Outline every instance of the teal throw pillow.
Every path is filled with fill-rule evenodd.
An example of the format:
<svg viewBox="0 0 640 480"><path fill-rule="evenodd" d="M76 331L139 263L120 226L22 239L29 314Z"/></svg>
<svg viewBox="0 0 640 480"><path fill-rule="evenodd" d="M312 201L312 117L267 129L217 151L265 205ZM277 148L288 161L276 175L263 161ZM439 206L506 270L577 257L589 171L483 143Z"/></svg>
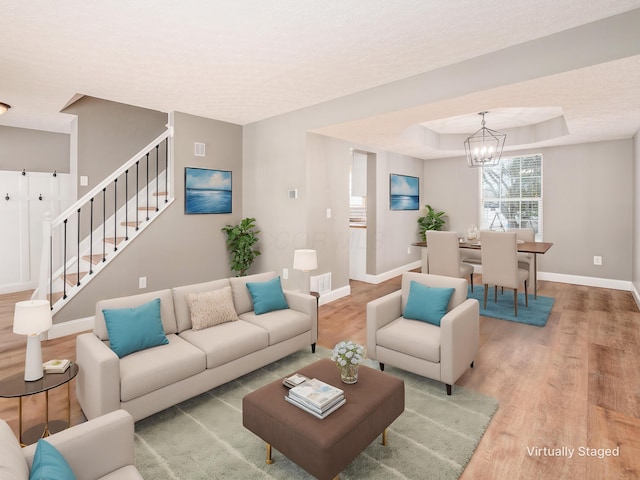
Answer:
<svg viewBox="0 0 640 480"><path fill-rule="evenodd" d="M159 297L145 304L132 308L110 309L103 309L111 349L121 358L137 351L169 343L164 331L161 319L160 308L161 303Z"/></svg>
<svg viewBox="0 0 640 480"><path fill-rule="evenodd" d="M440 326L442 317L447 313L447 308L451 297L455 288L436 288L430 287L415 281L411 281L410 286L409 294L404 314L404 318L418 320L430 323L434 325Z"/></svg>
<svg viewBox="0 0 640 480"><path fill-rule="evenodd" d="M280 278L279 276L265 282L247 282L246 285L252 298L255 315L258 315L277 310L288 309L289 307L282 289Z"/></svg>
<svg viewBox="0 0 640 480"><path fill-rule="evenodd" d="M76 477L68 463L56 448L48 442L42 439L38 439L29 479L34 480L76 480Z"/></svg>

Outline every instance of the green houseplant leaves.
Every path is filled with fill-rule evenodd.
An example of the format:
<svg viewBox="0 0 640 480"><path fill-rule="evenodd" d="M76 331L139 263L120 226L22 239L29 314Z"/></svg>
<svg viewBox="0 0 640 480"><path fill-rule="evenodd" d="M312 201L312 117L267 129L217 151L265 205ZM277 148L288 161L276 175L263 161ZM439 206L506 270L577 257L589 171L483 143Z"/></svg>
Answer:
<svg viewBox="0 0 640 480"><path fill-rule="evenodd" d="M431 230L440 231L445 224L445 219L441 218L446 214L442 211L438 212L428 204L424 206L426 210L426 215L418 218L419 233L422 241L426 241L426 231Z"/></svg>
<svg viewBox="0 0 640 480"><path fill-rule="evenodd" d="M237 225L227 225L221 229L227 236L226 245L231 255L230 262L230 269L237 272L237 276L245 276L256 257L262 253L253 246L258 242L258 235L260 232L255 230L255 218L245 218Z"/></svg>

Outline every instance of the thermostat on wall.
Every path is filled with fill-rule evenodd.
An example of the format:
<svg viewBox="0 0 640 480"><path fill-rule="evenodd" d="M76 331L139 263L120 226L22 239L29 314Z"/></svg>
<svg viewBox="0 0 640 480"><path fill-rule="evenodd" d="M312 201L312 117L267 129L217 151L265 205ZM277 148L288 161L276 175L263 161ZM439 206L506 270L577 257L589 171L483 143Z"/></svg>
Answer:
<svg viewBox="0 0 640 480"><path fill-rule="evenodd" d="M290 189L288 192L288 198L293 199L299 198L298 197L298 190L296 189Z"/></svg>

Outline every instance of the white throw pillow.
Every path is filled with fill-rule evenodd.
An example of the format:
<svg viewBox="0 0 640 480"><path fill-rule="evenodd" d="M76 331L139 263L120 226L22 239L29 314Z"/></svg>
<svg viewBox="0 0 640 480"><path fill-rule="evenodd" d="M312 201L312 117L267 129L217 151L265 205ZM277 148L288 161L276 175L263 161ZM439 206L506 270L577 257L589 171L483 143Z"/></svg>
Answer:
<svg viewBox="0 0 640 480"><path fill-rule="evenodd" d="M231 287L225 287L218 290L208 292L196 293L190 293L186 295L186 300L190 310L192 326L192 330L200 330L226 322L238 320L238 317L233 302Z"/></svg>

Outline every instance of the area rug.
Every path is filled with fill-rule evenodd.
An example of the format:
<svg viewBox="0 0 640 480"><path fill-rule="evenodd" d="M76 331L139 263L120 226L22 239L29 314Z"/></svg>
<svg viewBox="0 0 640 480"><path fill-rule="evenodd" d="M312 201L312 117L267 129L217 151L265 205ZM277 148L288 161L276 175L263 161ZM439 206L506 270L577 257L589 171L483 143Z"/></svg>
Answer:
<svg viewBox="0 0 640 480"><path fill-rule="evenodd" d="M537 295L536 299L533 294L529 294L528 303L528 308L525 304L525 300L524 293L518 293L518 316L514 316L513 291L505 289L504 294L498 287L498 301L494 304L494 294L493 287L489 287L487 302L487 308L483 309L484 299L484 286L480 285L474 285L474 291L468 290L468 298L474 298L478 300L480 304L480 315L520 323L537 326L545 326L554 303L554 298Z"/></svg>
<svg viewBox="0 0 640 480"><path fill-rule="evenodd" d="M265 443L242 426L242 398L259 387L288 375L318 359L330 356L330 350L319 347L315 355L306 349L136 423L135 428L135 464L144 478L157 480L174 479L222 479L229 480L264 479L310 479L314 478L274 449L274 464L265 464ZM341 473L340 479L457 479L466 466L498 407L498 401L454 385L452 395L447 397L444 385L388 366L384 371L405 381L405 411L388 429L386 448L377 439ZM368 361L371 366L377 367L377 362Z"/></svg>

